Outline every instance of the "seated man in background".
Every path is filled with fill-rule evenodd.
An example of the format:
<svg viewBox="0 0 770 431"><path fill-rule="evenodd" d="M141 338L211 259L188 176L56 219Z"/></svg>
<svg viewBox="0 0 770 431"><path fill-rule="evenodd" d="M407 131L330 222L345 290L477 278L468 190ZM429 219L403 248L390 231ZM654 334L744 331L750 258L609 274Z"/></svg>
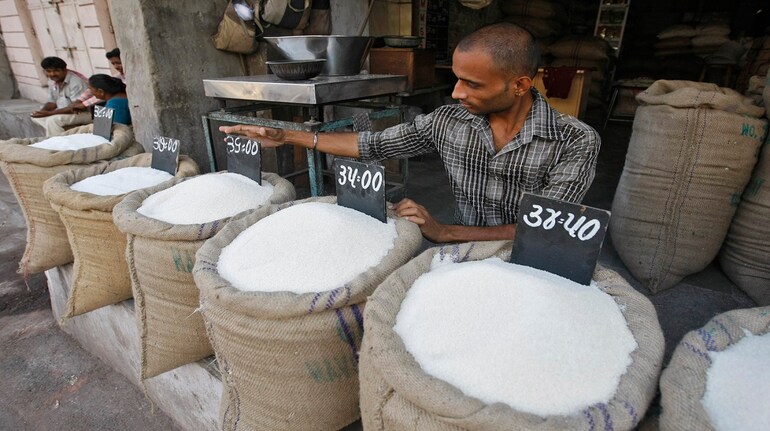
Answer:
<svg viewBox="0 0 770 431"><path fill-rule="evenodd" d="M92 119L89 112L77 110L71 106L88 87L87 80L81 74L67 69L67 63L59 57L45 57L40 64L49 80L49 94L47 103L39 110L31 114L33 121L44 128L47 136L59 135L65 131L65 127L81 125L91 123Z"/></svg>
<svg viewBox="0 0 770 431"><path fill-rule="evenodd" d="M117 73L112 76L118 78L125 83L125 75L120 55L121 55L119 47L112 50L106 53L106 56L110 63Z"/></svg>

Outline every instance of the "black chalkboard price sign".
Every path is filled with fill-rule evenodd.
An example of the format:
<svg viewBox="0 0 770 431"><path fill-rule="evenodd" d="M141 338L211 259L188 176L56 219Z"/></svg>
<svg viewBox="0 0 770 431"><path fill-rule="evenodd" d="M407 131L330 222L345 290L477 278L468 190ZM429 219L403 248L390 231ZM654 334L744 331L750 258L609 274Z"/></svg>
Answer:
<svg viewBox="0 0 770 431"><path fill-rule="evenodd" d="M524 265L547 271L585 285L590 284L606 232L610 216L608 211L526 193L520 202L520 210L510 262Z"/></svg>
<svg viewBox="0 0 770 431"><path fill-rule="evenodd" d="M108 140L112 140L112 127L113 123L114 109L96 105L94 105L93 134L96 135L101 136Z"/></svg>
<svg viewBox="0 0 770 431"><path fill-rule="evenodd" d="M383 222L387 222L385 192L386 187L385 180L385 171L383 166L368 164L340 158L336 158L333 165L334 174L335 172L337 204L360 211Z"/></svg>
<svg viewBox="0 0 770 431"><path fill-rule="evenodd" d="M258 141L252 140L242 136L232 135L225 136L225 142L227 146L227 169L229 172L241 174L255 181L259 184L262 185L261 170L261 160L260 145Z"/></svg>
<svg viewBox="0 0 770 431"><path fill-rule="evenodd" d="M180 149L180 140L167 137L158 136L153 139L152 150L152 157L151 168L166 171L172 175L176 174Z"/></svg>

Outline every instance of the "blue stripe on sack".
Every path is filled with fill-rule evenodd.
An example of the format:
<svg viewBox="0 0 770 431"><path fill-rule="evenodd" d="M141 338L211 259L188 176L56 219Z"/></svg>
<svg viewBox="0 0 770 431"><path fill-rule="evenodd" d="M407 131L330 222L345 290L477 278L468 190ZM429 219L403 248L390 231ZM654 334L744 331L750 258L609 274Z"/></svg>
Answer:
<svg viewBox="0 0 770 431"><path fill-rule="evenodd" d="M339 292L340 288L339 288L332 290L328 300L327 301L324 310L327 310L332 307L334 300Z"/></svg>
<svg viewBox="0 0 770 431"><path fill-rule="evenodd" d="M627 401L623 401L623 405L629 413L632 419L632 426L635 427L638 423L638 416L636 411L634 407Z"/></svg>
<svg viewBox="0 0 770 431"><path fill-rule="evenodd" d="M715 351L716 349L715 341L710 333L706 331L702 328L700 328L697 332L701 337L708 351Z"/></svg>
<svg viewBox="0 0 770 431"><path fill-rule="evenodd" d="M311 304L308 311L308 314L310 314L314 311L317 301L320 297L322 293L319 292L315 294L311 302Z"/></svg>
<svg viewBox="0 0 770 431"><path fill-rule="evenodd" d="M217 269L213 263L206 261L202 260L198 260L198 270L200 271L213 272L217 272Z"/></svg>
<svg viewBox="0 0 770 431"><path fill-rule="evenodd" d="M363 316L362 315L360 309L357 304L352 304L351 309L358 325L360 333L363 334L364 328Z"/></svg>
<svg viewBox="0 0 770 431"><path fill-rule="evenodd" d="M595 429L595 423L593 418L589 410L584 408L583 413L584 417L587 419L589 426L589 431L594 431Z"/></svg>
<svg viewBox="0 0 770 431"><path fill-rule="evenodd" d="M456 263L457 262L459 261L459 253L460 249L459 244L454 244L452 247L452 261Z"/></svg>
<svg viewBox="0 0 770 431"><path fill-rule="evenodd" d="M216 232L219 225L219 220L215 220L212 224L209 234L209 236L213 236Z"/></svg>
<svg viewBox="0 0 770 431"><path fill-rule="evenodd" d="M339 309L335 309L339 324L342 329L348 343L352 350L354 361L357 366L358 362L358 358L357 353L358 351L355 340L346 321L345 320L341 310Z"/></svg>
<svg viewBox="0 0 770 431"><path fill-rule="evenodd" d="M714 322L727 336L728 338L729 344L733 344L733 339L731 335L727 329L721 322L721 321L715 319Z"/></svg>
<svg viewBox="0 0 770 431"><path fill-rule="evenodd" d="M442 245L439 250L439 261L442 262L444 261L445 257L445 249Z"/></svg>
<svg viewBox="0 0 770 431"><path fill-rule="evenodd" d="M598 403L597 406L602 413L604 421L605 421L605 428L604 426L605 431L613 431L614 429L612 419L607 408L607 405L604 403Z"/></svg>
<svg viewBox="0 0 770 431"><path fill-rule="evenodd" d="M205 225L207 224L205 223L201 224L200 224L197 235L196 234L196 239L201 239Z"/></svg>
<svg viewBox="0 0 770 431"><path fill-rule="evenodd" d="M465 262L469 260L470 256L471 253L475 246L475 244L473 243L471 243L465 255L460 261L461 262Z"/></svg>
<svg viewBox="0 0 770 431"><path fill-rule="evenodd" d="M711 360L708 354L699 349L688 342L682 342L682 344L694 353L704 358L711 364Z"/></svg>

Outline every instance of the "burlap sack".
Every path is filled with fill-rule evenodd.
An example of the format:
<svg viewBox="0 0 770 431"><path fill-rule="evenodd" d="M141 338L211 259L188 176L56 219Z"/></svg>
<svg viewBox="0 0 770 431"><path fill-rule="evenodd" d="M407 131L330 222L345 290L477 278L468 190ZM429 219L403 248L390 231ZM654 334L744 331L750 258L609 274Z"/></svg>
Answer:
<svg viewBox="0 0 770 431"><path fill-rule="evenodd" d="M671 360L661 376L660 383L662 412L659 423L661 431L714 431L710 419L701 402L706 390L707 373L711 363L708 353L723 351L743 338L746 330L758 336L770 332L770 307L733 310L714 317L704 327L686 334L674 351Z"/></svg>
<svg viewBox="0 0 770 431"><path fill-rule="evenodd" d="M140 336L140 379L143 380L211 355L213 351L206 334L203 321L197 310L199 306L199 292L192 275L196 252L207 239L213 236L228 223L252 211L245 211L232 217L199 224L172 224L144 216L136 211L147 197L187 180L178 179L172 182L128 194L113 210L113 216L116 227L128 237L125 252L135 304L135 310ZM274 185L275 189L269 204L291 201L296 196L292 184L274 173L262 173L262 180Z"/></svg>
<svg viewBox="0 0 770 431"><path fill-rule="evenodd" d="M286 205L265 208L231 223L199 250L194 272L195 280L201 290L201 308L222 374L223 392L220 414L222 430L337 430L359 418L357 365L363 327L362 315L366 299L385 277L410 259L419 248L422 240L417 226L402 219L396 219L397 238L394 247L379 264L339 288L330 291L302 294L286 292L245 292L235 289L216 272L221 249L229 244L243 231L261 219L290 205L311 202L335 203L336 197L309 198Z"/></svg>
<svg viewBox="0 0 770 431"><path fill-rule="evenodd" d="M649 300L635 290L615 272L597 267L593 280L617 302L639 346L630 356L633 362L620 380L617 391L609 402L591 406L572 416L558 416L542 417L516 410L502 403L488 405L475 398L464 395L460 390L444 381L427 374L407 351L401 339L393 329L397 314L408 291L416 279L428 271L435 256L446 262L466 262L498 257L508 261L512 244L508 241L448 245L427 250L389 276L369 299L364 318L365 333L360 360L361 402L362 422L367 431L390 430L448 431L453 430L585 430L601 429L626 430L634 428L641 419L654 396L664 352L664 340L655 310Z"/></svg>
<svg viewBox="0 0 770 431"><path fill-rule="evenodd" d="M754 170L752 179L744 192L719 255L719 262L728 278L760 305L770 305L770 144L766 143L761 151L760 160Z"/></svg>
<svg viewBox="0 0 770 431"><path fill-rule="evenodd" d="M715 258L726 235L740 196L748 182L761 144L765 138L767 121L759 117L764 110L748 103L745 97L733 90L708 83L659 80L636 97L641 104L637 109L623 171L614 197L609 228L613 243L619 255L632 274L654 293L669 288L686 276L702 270Z"/></svg>
<svg viewBox="0 0 770 431"><path fill-rule="evenodd" d="M131 285L125 256L126 244L126 235L119 231L113 221L112 209L128 194L105 196L71 190L72 185L87 178L130 167L151 167L152 153L144 153L122 160L59 173L45 182L43 188L44 194L58 214L66 230L74 257L73 278L66 310L62 317L67 318L88 312L100 307L117 303L132 297ZM180 155L176 178L181 178L197 175L199 171L197 164L189 157Z"/></svg>
<svg viewBox="0 0 770 431"><path fill-rule="evenodd" d="M17 138L0 142L0 167L7 178L20 205L27 224L27 242L24 254L19 264L19 272L25 275L41 272L57 266L73 262L73 257L66 231L59 217L43 194L43 182L59 173L118 158L123 158L144 152L143 147L134 141L134 136L131 128L120 124L115 124L111 143L74 151L52 151L28 146L49 138L44 137L24 139ZM61 135L92 133L93 125L85 125L67 131Z"/></svg>

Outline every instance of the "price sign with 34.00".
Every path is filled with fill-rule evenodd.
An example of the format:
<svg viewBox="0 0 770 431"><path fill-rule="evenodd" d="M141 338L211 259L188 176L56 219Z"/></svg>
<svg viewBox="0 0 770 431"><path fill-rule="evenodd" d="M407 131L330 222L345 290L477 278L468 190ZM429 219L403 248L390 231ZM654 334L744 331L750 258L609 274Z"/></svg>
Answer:
<svg viewBox="0 0 770 431"><path fill-rule="evenodd" d="M255 181L259 184L262 185L261 166L261 160L260 145L258 141L235 135L226 135L225 142L227 146L227 169L229 172L241 174Z"/></svg>
<svg viewBox="0 0 770 431"><path fill-rule="evenodd" d="M521 201L516 233L510 262L526 265L551 272L582 284L590 283L606 232L610 215L608 211L531 194L525 194Z"/></svg>
<svg viewBox="0 0 770 431"><path fill-rule="evenodd" d="M337 205L348 207L365 213L383 222L387 222L386 213L385 191L386 187L384 166L368 164L340 158L336 158L333 166L336 182Z"/></svg>

